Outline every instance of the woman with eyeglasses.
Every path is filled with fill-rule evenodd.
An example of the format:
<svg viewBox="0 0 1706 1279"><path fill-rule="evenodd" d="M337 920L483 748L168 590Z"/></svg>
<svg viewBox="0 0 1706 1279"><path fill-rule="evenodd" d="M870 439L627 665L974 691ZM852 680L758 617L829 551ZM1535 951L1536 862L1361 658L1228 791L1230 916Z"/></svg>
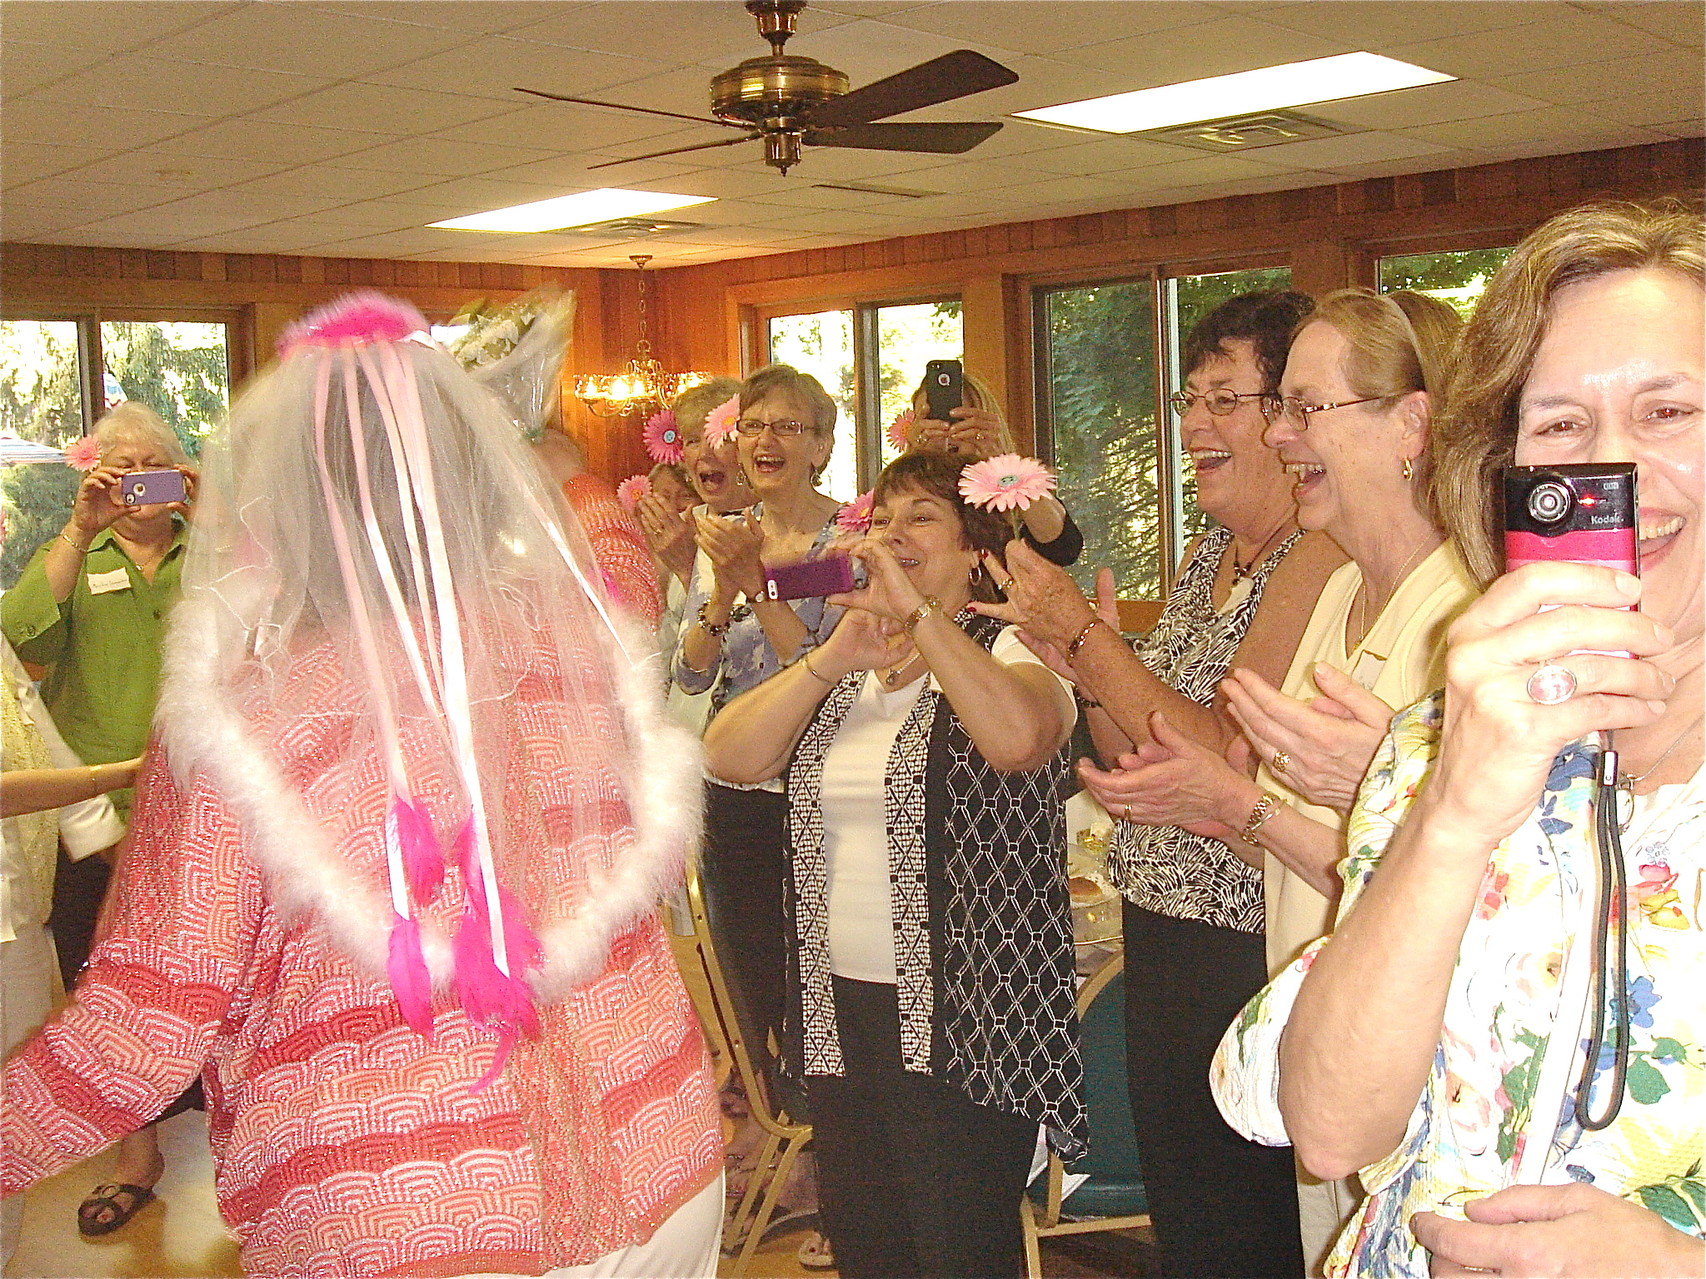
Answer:
<svg viewBox="0 0 1706 1279"><path fill-rule="evenodd" d="M1314 305L1298 292L1258 292L1231 298L1210 312L1189 332L1184 347L1185 384L1170 401L1197 474L1197 501L1217 525L1193 543L1158 623L1134 650L1119 634L1110 575L1104 569L1099 611L1069 577L1020 540L1007 546L1007 604L974 609L1020 623L1060 671L1076 682L1101 759L1136 765L1135 751L1153 749L1155 731L1183 733L1217 755L1238 737L1215 692L1232 661L1281 677L1323 585L1345 558L1325 535L1299 533L1287 475L1265 443L1261 399L1278 385L1293 330ZM1260 860L1207 835L1175 826L1119 823L1109 858L1110 877L1124 895L1128 1080L1146 1190L1166 1276L1302 1274L1293 1159L1244 1140L1223 1123L1207 1090L1207 1069L1224 1023L1266 981Z"/></svg>
<svg viewBox="0 0 1706 1279"><path fill-rule="evenodd" d="M1441 684L1445 627L1478 592L1433 515L1428 446L1432 407L1460 321L1446 304L1419 294L1347 289L1328 295L1295 331L1277 396L1263 400L1267 442L1291 477L1299 526L1324 532L1351 557L1323 588L1278 692L1260 674L1234 677L1263 692L1263 705L1284 704L1275 721L1305 725L1318 719L1354 729L1352 745L1336 766L1359 782L1391 714ZM1152 746L1120 771L1081 770L1086 782L1110 811L1130 821L1181 825L1214 836L1263 868L1267 964L1271 974L1327 930L1340 883L1334 869L1343 856L1342 813L1301 781L1331 772L1301 732L1274 751L1265 733L1248 734L1263 762L1254 779L1200 743L1162 726ZM1351 1187L1305 1179L1299 1195L1305 1257L1312 1270L1355 1201Z"/></svg>
<svg viewBox="0 0 1706 1279"><path fill-rule="evenodd" d="M758 370L741 387L735 437L737 470L758 500L748 511L731 516L702 511L696 515L701 559L690 582L674 667L675 682L689 694L710 690L713 718L728 701L766 680L829 636L842 612L820 596L783 602L765 598L764 566L818 553L837 535L840 504L815 488L832 453L836 405L815 378L779 363ZM779 1025L784 994L781 899L783 798L779 781L745 789L711 780L708 785L701 873L709 914L733 974L743 1032L754 1054L762 1058L767 1032ZM708 581L699 569L708 561L712 569Z"/></svg>

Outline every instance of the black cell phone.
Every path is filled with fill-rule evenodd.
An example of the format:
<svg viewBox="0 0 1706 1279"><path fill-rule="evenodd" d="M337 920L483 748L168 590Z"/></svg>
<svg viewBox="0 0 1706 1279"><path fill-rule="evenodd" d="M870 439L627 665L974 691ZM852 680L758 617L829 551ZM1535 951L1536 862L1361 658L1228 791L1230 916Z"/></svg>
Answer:
<svg viewBox="0 0 1706 1279"><path fill-rule="evenodd" d="M950 411L963 404L963 366L960 360L931 360L925 366L925 390L927 402L927 418L951 423Z"/></svg>

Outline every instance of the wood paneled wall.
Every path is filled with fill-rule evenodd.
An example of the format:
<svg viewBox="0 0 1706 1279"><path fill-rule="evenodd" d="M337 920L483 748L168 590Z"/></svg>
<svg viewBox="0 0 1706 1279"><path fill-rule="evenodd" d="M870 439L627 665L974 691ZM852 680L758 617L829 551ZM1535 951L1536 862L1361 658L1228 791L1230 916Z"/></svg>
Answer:
<svg viewBox="0 0 1706 1279"><path fill-rule="evenodd" d="M1383 253L1508 244L1552 213L1590 198L1697 194L1706 176L1697 139L1655 145L1539 158L1303 189L984 227L650 272L650 334L659 357L671 367L737 375L755 355L761 313L800 304L836 305L957 293L964 299L966 362L993 384L1023 440L1030 435L1030 287L1033 282L1151 271L1182 273L1290 263L1296 287L1316 293L1353 283L1372 283L1375 260ZM474 297L504 298L551 283L576 292L576 324L568 372L613 371L629 358L638 329L638 282L634 270L580 270L488 263L443 263L9 244L0 247L0 288L9 314L174 309L224 311L238 319L249 367L269 356L279 330L302 312L353 287L382 287L434 312L453 312ZM590 470L614 480L647 467L637 423L594 419L571 399L565 406L566 427L584 450Z"/></svg>
<svg viewBox="0 0 1706 1279"><path fill-rule="evenodd" d="M1257 265L1291 265L1295 287L1315 294L1351 284L1374 284L1375 261L1381 254L1510 244L1551 214L1594 197L1697 196L1706 177L1698 139L1532 159L1286 191L983 227L660 271L659 357L680 366L734 375L758 356L762 314L798 304L827 305L959 293L964 300L966 360L999 392L1022 439L1030 430L1029 285L1035 281L1149 271L1184 274Z"/></svg>

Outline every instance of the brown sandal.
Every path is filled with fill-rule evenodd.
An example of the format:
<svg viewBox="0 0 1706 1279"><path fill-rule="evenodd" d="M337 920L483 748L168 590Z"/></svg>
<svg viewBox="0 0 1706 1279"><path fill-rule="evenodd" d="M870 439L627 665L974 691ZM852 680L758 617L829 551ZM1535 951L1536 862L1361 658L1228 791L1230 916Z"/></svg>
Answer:
<svg viewBox="0 0 1706 1279"><path fill-rule="evenodd" d="M99 1237L115 1232L129 1222L136 1213L156 1198L154 1189L127 1183L110 1183L97 1186L77 1209L79 1232L86 1237ZM129 1197L128 1207L118 1200L121 1195Z"/></svg>

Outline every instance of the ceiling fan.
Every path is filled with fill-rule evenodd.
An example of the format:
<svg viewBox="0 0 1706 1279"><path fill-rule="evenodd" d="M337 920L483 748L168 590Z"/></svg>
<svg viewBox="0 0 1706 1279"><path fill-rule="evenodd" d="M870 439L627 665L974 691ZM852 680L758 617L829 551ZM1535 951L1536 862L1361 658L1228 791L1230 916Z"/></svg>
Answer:
<svg viewBox="0 0 1706 1279"><path fill-rule="evenodd" d="M1008 68L972 50L956 50L852 91L845 74L813 59L783 52L806 0L744 0L771 48L770 55L751 58L713 77L710 87L712 118L528 89L516 90L555 101L610 108L738 129L742 136L655 152L591 166L597 168L686 152L763 140L766 163L784 174L801 159L803 145L945 154L963 154L1001 130L1000 122L934 123L872 123L887 117L1014 83L1019 77Z"/></svg>

